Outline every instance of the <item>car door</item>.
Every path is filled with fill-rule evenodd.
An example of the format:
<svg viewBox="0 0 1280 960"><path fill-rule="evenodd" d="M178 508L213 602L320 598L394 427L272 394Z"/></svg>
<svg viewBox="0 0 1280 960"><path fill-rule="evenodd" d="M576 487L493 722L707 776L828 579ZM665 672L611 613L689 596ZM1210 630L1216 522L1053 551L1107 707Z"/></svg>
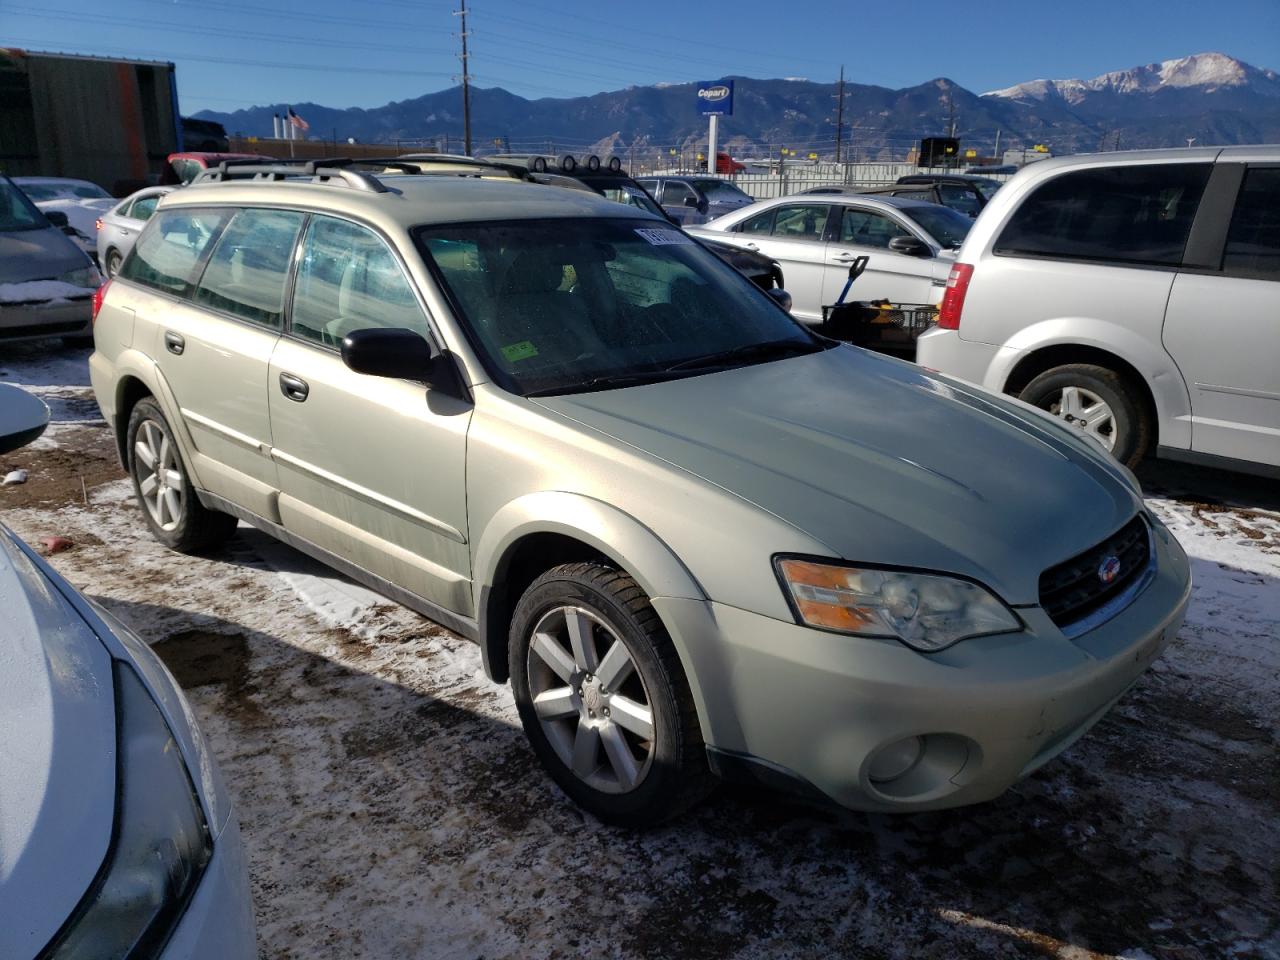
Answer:
<svg viewBox="0 0 1280 960"><path fill-rule="evenodd" d="M1186 269L1177 273L1168 299L1162 341L1185 378L1192 409L1191 449L1200 453L1280 466L1280 165L1252 165L1246 169L1231 212L1219 265L1206 269Z"/></svg>
<svg viewBox="0 0 1280 960"><path fill-rule="evenodd" d="M335 217L312 215L299 252L287 337L281 339L271 359L269 399L274 458L281 478L280 512L285 529L345 560L443 608L469 617L473 613L466 529L465 470L466 437L472 405L421 383L356 374L344 365L338 348L347 332L374 327L407 328L433 339L426 313L403 266L389 245L368 227Z"/></svg>
<svg viewBox="0 0 1280 960"><path fill-rule="evenodd" d="M786 288L793 298L792 314L799 319L813 323L821 322L824 302L823 293L826 272L833 269L847 273L848 265L831 268L827 262L826 230L833 203L796 202L772 206L744 220L722 236L735 244L760 253L778 262L786 279Z"/></svg>
<svg viewBox="0 0 1280 960"><path fill-rule="evenodd" d="M276 474L270 455L271 434L266 403L266 377L272 349L279 338L288 263L303 215L277 210L196 209L179 207L159 212L120 272L122 278L143 283L166 295L145 317L139 309L135 340L151 354L178 406L178 413L193 443L192 469L206 490L260 515L275 519Z"/></svg>
<svg viewBox="0 0 1280 960"><path fill-rule="evenodd" d="M848 278L848 265L861 256L868 256L867 267L850 289L848 298L858 300L889 300L896 303L930 303L936 298L932 288L936 261L932 256L919 257L898 253L888 249L890 241L896 237L920 238L899 219L885 212L854 204L845 204L839 211L838 225L834 229L835 237L827 250L828 271L825 275L824 302L834 303Z"/></svg>

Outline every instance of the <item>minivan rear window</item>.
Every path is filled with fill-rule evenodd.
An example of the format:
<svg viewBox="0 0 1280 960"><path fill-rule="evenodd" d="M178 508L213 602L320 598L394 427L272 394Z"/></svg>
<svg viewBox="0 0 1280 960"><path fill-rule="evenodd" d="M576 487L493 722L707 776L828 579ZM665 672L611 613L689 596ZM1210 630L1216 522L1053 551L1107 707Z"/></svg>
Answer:
<svg viewBox="0 0 1280 960"><path fill-rule="evenodd" d="M997 255L1024 255L1162 266L1179 266L1196 210L1213 165L1206 163L1179 163L1091 169L1063 174L1036 188L1011 217L993 249Z"/></svg>
<svg viewBox="0 0 1280 960"><path fill-rule="evenodd" d="M1228 274L1280 280L1280 167L1248 169L1236 203L1226 240L1223 268Z"/></svg>

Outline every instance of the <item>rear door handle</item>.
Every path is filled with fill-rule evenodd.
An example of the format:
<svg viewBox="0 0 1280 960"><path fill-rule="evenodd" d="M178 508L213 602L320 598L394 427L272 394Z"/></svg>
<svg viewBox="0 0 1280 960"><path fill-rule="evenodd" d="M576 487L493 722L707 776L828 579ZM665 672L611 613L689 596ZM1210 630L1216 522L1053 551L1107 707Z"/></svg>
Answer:
<svg viewBox="0 0 1280 960"><path fill-rule="evenodd" d="M164 334L164 340L166 348L169 352L175 355L183 355L185 348L185 340L183 336L174 332L168 331Z"/></svg>
<svg viewBox="0 0 1280 960"><path fill-rule="evenodd" d="M300 378L288 373L280 373L279 381L282 394L289 399L301 403L307 399L309 392L309 384Z"/></svg>

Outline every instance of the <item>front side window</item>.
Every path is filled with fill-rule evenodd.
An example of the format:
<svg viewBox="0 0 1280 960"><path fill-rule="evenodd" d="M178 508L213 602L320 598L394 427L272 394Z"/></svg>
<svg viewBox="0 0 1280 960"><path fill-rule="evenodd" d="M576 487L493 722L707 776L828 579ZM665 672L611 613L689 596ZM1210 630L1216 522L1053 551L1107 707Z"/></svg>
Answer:
<svg viewBox="0 0 1280 960"><path fill-rule="evenodd" d="M910 235L907 230L887 216L874 212L852 208L844 209L841 223L840 242L848 244L878 248L888 248L890 240L896 237Z"/></svg>
<svg viewBox="0 0 1280 960"><path fill-rule="evenodd" d="M455 311L496 382L521 395L598 389L679 377L768 358L771 350L783 355L821 350L823 345L734 269L674 227L649 220L580 219L475 223L417 228L415 238L455 306Z"/></svg>
<svg viewBox="0 0 1280 960"><path fill-rule="evenodd" d="M1008 222L994 248L997 254L1041 256L1176 267L1181 261L1196 210L1212 165L1179 163L1116 167L1065 173L1043 184L1027 197Z"/></svg>
<svg viewBox="0 0 1280 960"><path fill-rule="evenodd" d="M1280 168L1254 168L1247 171L1235 205L1226 240L1223 268L1228 273L1276 280L1280 280Z"/></svg>
<svg viewBox="0 0 1280 960"><path fill-rule="evenodd" d="M144 221L148 220L154 213L161 197L160 195L154 195L137 199L131 208L130 215L133 219Z"/></svg>
<svg viewBox="0 0 1280 960"><path fill-rule="evenodd" d="M119 277L179 296L188 296L201 258L230 215L229 211L180 208L162 212L152 219L147 228L140 236L121 268Z"/></svg>
<svg viewBox="0 0 1280 960"><path fill-rule="evenodd" d="M974 224L974 219L948 207L937 205L915 206L902 210L903 214L916 223L944 249L958 249Z"/></svg>
<svg viewBox="0 0 1280 960"><path fill-rule="evenodd" d="M194 299L197 303L270 328L280 329L285 289L291 256L304 215L298 212L261 209L243 209L236 212L222 232L197 287Z"/></svg>
<svg viewBox="0 0 1280 960"><path fill-rule="evenodd" d="M772 232L773 236L785 239L820 241L824 233L830 206L822 204L807 205L781 206L776 209Z"/></svg>
<svg viewBox="0 0 1280 960"><path fill-rule="evenodd" d="M335 347L351 331L372 328L406 328L429 337L428 322L398 261L384 241L366 227L326 216L313 216L306 233L295 286L290 328L296 336Z"/></svg>
<svg viewBox="0 0 1280 960"><path fill-rule="evenodd" d="M687 184L677 181L666 181L663 188L663 205L683 205L687 199L696 199L696 194Z"/></svg>

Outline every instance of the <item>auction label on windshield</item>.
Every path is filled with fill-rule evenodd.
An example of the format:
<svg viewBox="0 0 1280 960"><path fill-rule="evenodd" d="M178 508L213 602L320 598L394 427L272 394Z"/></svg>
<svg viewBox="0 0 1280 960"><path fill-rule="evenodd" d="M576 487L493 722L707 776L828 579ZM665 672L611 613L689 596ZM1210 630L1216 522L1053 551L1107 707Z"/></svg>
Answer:
<svg viewBox="0 0 1280 960"><path fill-rule="evenodd" d="M692 244L692 240L682 232L671 230L644 228L638 228L634 231L652 245Z"/></svg>
<svg viewBox="0 0 1280 960"><path fill-rule="evenodd" d="M502 347L501 351L503 355L508 361L513 362L528 359L538 355L538 351L532 342L526 340L518 343L509 345Z"/></svg>

